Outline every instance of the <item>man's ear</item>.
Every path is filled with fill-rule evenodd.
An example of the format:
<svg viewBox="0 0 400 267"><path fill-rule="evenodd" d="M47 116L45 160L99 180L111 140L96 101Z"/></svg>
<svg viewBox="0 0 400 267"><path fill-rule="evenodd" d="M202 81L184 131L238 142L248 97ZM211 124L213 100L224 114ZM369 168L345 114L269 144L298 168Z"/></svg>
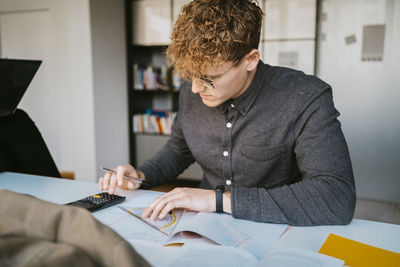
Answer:
<svg viewBox="0 0 400 267"><path fill-rule="evenodd" d="M246 55L247 65L247 71L251 72L252 71L257 68L258 63L260 59L260 51L257 49L253 49Z"/></svg>

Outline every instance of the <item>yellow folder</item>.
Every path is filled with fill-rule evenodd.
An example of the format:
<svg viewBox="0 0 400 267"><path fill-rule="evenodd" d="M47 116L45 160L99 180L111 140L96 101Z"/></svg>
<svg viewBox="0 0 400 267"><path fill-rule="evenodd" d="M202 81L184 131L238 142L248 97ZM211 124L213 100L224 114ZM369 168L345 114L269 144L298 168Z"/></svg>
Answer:
<svg viewBox="0 0 400 267"><path fill-rule="evenodd" d="M400 253L393 252L391 251L379 248L342 237L334 234L330 234L318 252L320 253L344 260L346 266L356 267L360 266L361 267L377 266L382 267L400 267Z"/></svg>

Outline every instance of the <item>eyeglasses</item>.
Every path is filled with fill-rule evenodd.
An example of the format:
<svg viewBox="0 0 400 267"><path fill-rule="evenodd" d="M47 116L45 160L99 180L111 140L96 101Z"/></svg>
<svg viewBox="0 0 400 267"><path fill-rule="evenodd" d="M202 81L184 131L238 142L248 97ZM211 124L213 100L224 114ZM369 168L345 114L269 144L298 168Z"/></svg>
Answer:
<svg viewBox="0 0 400 267"><path fill-rule="evenodd" d="M208 77L209 76L205 76L197 77L197 78L203 81L205 86L211 89L215 89L214 83L221 78L231 70L240 60L241 59L237 60L226 70L222 73L217 75L213 75Z"/></svg>

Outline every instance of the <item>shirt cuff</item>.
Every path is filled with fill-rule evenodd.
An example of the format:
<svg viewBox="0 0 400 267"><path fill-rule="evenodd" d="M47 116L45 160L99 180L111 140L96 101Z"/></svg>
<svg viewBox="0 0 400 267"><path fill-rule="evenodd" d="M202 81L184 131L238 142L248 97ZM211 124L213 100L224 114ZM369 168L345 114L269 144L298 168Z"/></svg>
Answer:
<svg viewBox="0 0 400 267"><path fill-rule="evenodd" d="M138 168L137 167L137 171L141 171L145 176L146 180L144 180L144 184L141 184L139 187L139 189L150 189L155 186L153 182L152 184L151 173L152 172L147 169L149 168L146 168L143 166Z"/></svg>
<svg viewBox="0 0 400 267"><path fill-rule="evenodd" d="M233 217L243 219L248 219L256 221L260 221L260 212L258 192L256 188L250 189L252 188L238 187L233 187L231 192L231 196L232 212Z"/></svg>
<svg viewBox="0 0 400 267"><path fill-rule="evenodd" d="M238 187L234 187L231 193L232 214L234 218L250 220L258 222L277 223L286 223L286 219L282 213L279 207L269 193L267 189L263 188L254 188Z"/></svg>

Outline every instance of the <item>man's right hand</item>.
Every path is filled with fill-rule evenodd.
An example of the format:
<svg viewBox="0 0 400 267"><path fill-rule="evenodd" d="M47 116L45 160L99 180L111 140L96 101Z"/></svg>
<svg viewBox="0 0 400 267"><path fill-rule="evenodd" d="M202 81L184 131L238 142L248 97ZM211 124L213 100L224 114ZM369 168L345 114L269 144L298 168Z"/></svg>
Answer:
<svg viewBox="0 0 400 267"><path fill-rule="evenodd" d="M118 174L114 174L109 172L105 173L105 175L101 177L98 183L100 190L108 191L109 194L114 194L116 186L122 189L129 189L134 190L139 188L140 184L135 181L130 179L124 178L124 175L136 177L142 180L145 180L145 177L143 173L139 171L136 171L134 167L130 165L121 165L123 166L118 166L113 170Z"/></svg>

